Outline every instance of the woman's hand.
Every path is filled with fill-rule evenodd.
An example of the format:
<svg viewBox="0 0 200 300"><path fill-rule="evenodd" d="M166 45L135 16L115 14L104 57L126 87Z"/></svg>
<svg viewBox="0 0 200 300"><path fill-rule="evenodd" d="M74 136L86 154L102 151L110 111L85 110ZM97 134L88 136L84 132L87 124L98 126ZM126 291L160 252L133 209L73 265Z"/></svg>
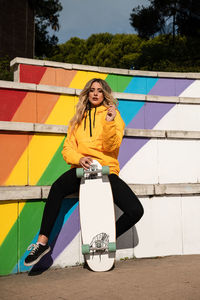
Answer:
<svg viewBox="0 0 200 300"><path fill-rule="evenodd" d="M116 109L115 105L110 105L108 109L108 111L106 117L106 121L113 121L116 115Z"/></svg>
<svg viewBox="0 0 200 300"><path fill-rule="evenodd" d="M79 161L80 166L81 166L86 170L88 170L90 166L93 161L91 157L82 157Z"/></svg>

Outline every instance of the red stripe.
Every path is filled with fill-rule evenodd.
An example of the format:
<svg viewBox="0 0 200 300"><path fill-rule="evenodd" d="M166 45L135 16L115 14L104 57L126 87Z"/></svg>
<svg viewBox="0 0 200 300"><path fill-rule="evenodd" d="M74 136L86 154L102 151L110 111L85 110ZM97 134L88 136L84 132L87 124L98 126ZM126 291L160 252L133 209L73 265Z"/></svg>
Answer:
<svg viewBox="0 0 200 300"><path fill-rule="evenodd" d="M27 92L18 90L4 89L0 89L0 121L10 121L18 108L26 95Z"/></svg>
<svg viewBox="0 0 200 300"><path fill-rule="evenodd" d="M39 84L47 68L42 66L25 65L21 64L20 65L20 82L31 83Z"/></svg>

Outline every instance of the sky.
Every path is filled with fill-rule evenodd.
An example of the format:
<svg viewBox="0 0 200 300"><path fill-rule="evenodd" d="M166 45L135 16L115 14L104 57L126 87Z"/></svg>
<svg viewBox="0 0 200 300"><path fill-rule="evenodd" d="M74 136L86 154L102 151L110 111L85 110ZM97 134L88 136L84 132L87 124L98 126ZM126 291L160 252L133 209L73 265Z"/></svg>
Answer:
<svg viewBox="0 0 200 300"><path fill-rule="evenodd" d="M130 24L129 18L133 8L139 5L147 6L150 2L147 0L60 0L61 4L62 2L63 9L60 13L59 21L60 25L60 30L56 32L49 31L50 35L55 34L59 40L59 44L65 43L67 41L72 37L78 37L83 39L87 39L91 35L95 33L101 33L108 32L113 34L120 33L135 33L134 28Z"/></svg>

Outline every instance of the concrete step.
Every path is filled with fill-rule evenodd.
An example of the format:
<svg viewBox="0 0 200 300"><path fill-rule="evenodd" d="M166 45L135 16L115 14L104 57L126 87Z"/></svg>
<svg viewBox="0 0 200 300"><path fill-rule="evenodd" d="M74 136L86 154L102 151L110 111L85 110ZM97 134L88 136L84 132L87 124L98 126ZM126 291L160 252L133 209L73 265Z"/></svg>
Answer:
<svg viewBox="0 0 200 300"><path fill-rule="evenodd" d="M129 184L129 187L133 190L135 194L141 197L145 196L150 197L156 196L179 195L200 195L200 183L174 183L172 184ZM21 201L31 200L46 199L50 190L50 186L0 186L0 201L12 201L14 200ZM78 193L65 197L67 198L78 198Z"/></svg>

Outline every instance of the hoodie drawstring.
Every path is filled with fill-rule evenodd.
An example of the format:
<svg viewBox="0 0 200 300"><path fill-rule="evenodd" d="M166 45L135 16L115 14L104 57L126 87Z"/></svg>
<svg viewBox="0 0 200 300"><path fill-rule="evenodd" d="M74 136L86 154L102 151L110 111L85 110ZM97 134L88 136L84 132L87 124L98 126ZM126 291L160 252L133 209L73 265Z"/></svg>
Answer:
<svg viewBox="0 0 200 300"><path fill-rule="evenodd" d="M89 108L89 115L90 129L90 138L92 136L92 132L91 119L91 108Z"/></svg>
<svg viewBox="0 0 200 300"><path fill-rule="evenodd" d="M86 114L84 120L84 130L86 130L86 125L87 121L88 111L89 109L89 119L90 133L90 137L92 137L92 132L91 117L91 108L89 105L89 108L86 112ZM95 120L96 112L96 108L95 106L94 113L93 124L93 128L95 128Z"/></svg>
<svg viewBox="0 0 200 300"><path fill-rule="evenodd" d="M94 112L93 124L93 128L95 128L95 122L96 110L96 106Z"/></svg>
<svg viewBox="0 0 200 300"><path fill-rule="evenodd" d="M84 120L84 131L86 129L86 125L87 115L87 110L86 113Z"/></svg>

